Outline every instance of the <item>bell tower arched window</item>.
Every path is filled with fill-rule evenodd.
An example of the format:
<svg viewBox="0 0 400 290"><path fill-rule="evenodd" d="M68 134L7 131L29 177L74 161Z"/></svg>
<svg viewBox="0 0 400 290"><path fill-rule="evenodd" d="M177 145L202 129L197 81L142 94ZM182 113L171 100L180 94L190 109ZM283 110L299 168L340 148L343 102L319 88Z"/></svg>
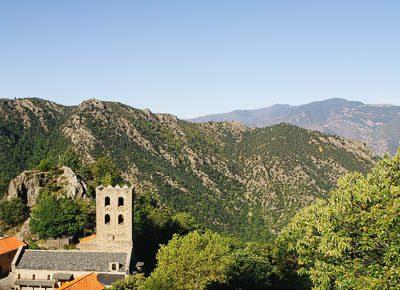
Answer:
<svg viewBox="0 0 400 290"><path fill-rule="evenodd" d="M111 205L110 204L110 197L106 196L108 197L105 197L105 206Z"/></svg>
<svg viewBox="0 0 400 290"><path fill-rule="evenodd" d="M105 218L104 220L106 225L109 224L110 224L110 216L111 215L107 214L106 213Z"/></svg>
<svg viewBox="0 0 400 290"><path fill-rule="evenodd" d="M124 204L124 198L123 197L119 197L118 200L118 206L123 206Z"/></svg>
<svg viewBox="0 0 400 290"><path fill-rule="evenodd" d="M123 214L122 216L121 213L118 217L118 224L123 224L124 220Z"/></svg>

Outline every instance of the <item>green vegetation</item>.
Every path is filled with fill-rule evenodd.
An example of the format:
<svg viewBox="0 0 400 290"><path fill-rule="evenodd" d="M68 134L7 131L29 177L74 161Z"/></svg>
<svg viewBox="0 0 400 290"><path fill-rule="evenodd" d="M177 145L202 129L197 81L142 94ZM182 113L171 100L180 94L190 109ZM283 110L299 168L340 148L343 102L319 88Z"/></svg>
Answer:
<svg viewBox="0 0 400 290"><path fill-rule="evenodd" d="M58 156L64 153L69 143L62 135L58 129L67 116L69 109L59 111L57 107L62 107L49 102L37 99L28 99L21 102L19 112L16 108L15 101L4 99L0 99L0 105L1 111L0 126L0 197L6 189L2 184L7 183L14 177L25 169L36 167L44 159L51 161L54 165L57 164ZM41 110L41 117L28 108L38 106Z"/></svg>
<svg viewBox="0 0 400 290"><path fill-rule="evenodd" d="M153 272L146 278L142 276L130 277L116 284L113 289L143 289L147 290L164 289L388 289L398 289L400 285L400 153L392 159L387 157L378 163L367 176L357 173L348 174L339 181L337 189L330 192L328 199L319 200L298 213L273 244L257 243L243 243L235 239L206 230L205 232L194 231L184 236L174 235L167 245L161 246L157 255L157 265Z"/></svg>
<svg viewBox="0 0 400 290"><path fill-rule="evenodd" d="M190 231L199 227L194 220L189 214L183 213L178 213L174 215L169 209L160 206L158 201L153 197L147 194L138 197L135 202L134 223L135 221L134 234L135 253L137 259L144 262L144 272L148 274L153 270L156 264L156 254L159 250L160 244L167 244L174 234L186 234Z"/></svg>
<svg viewBox="0 0 400 290"><path fill-rule="evenodd" d="M392 159L385 157L366 177L358 173L350 174L340 180L338 189L331 192L328 200L320 200L300 212L283 232L279 238L279 242L286 255L293 256L297 261L300 274L309 276L315 289L397 289L400 285L400 153Z"/></svg>
<svg viewBox="0 0 400 290"><path fill-rule="evenodd" d="M153 114L114 102L87 101L77 107L67 107L36 99L0 100L1 115L5 117L0 119L0 190L5 191L7 182L23 170L35 168L48 171L63 165L69 165L88 182L88 196L94 196L94 188L99 184L119 184L123 181L120 175L134 184L138 194L149 192L156 198L160 208L168 208L172 216L183 212L189 214L201 226L217 232L236 237L243 241L272 241L299 209L311 203L318 197L324 197L335 185L338 177L347 172L354 171L365 172L373 165L374 161L367 149L338 137L326 135L283 124L270 127L250 130L239 124L221 123L195 124L179 120L169 115Z"/></svg>
<svg viewBox="0 0 400 290"><path fill-rule="evenodd" d="M134 274L136 275L132 275L128 276L125 280L120 280L114 283L110 289L111 290L136 290L141 288L146 279L144 275L142 274Z"/></svg>
<svg viewBox="0 0 400 290"><path fill-rule="evenodd" d="M30 228L33 234L37 234L39 238L44 239L52 237L53 238L64 236L76 235L82 232L88 221L89 217L89 204L83 200L72 200L65 197L58 197L48 192L43 192L40 196L37 204L33 207L30 222Z"/></svg>
<svg viewBox="0 0 400 290"><path fill-rule="evenodd" d="M32 210L30 225L33 233L42 238L77 235L93 230L93 200L68 199L57 181L58 167L65 165L72 167L88 184L88 195L94 198L94 188L99 184L122 184L124 176L135 184L137 195L134 217L135 258L146 263L142 273L114 284L115 289L398 289L400 282L399 232L400 186L400 154L392 159L384 158L367 176L363 176L373 165L375 160L362 146L334 136L329 136L283 124L266 128L250 130L236 124L193 124L178 120L171 116L151 114L116 103L90 102L76 108L68 108L36 100L19 104L19 114L15 113L12 101L0 102L0 108L8 114L0 122L0 190L5 190L7 181L24 169L39 168L54 180L47 185ZM25 218L26 208L18 199L0 203L0 220L9 227L20 224ZM339 176L356 170L339 181L338 188L333 190Z"/></svg>
<svg viewBox="0 0 400 290"><path fill-rule="evenodd" d="M175 235L172 239L166 246L162 246L157 255L158 264L155 270L144 283L144 287L148 289L203 289L212 283L222 283L226 281L226 270L231 263L231 255L233 251L233 246L229 239L211 232L205 232L203 235L198 232L192 232L182 238Z"/></svg>
<svg viewBox="0 0 400 290"><path fill-rule="evenodd" d="M232 262L227 270L227 279L225 283L232 289L267 289L272 287L273 279L272 277L276 274L276 268L274 268L272 256L273 251L271 246L272 245L252 242L245 245L234 252L232 256Z"/></svg>
<svg viewBox="0 0 400 290"><path fill-rule="evenodd" d="M123 180L118 169L111 159L107 157L100 157L90 166L90 170L94 180L95 186L100 185L100 184L106 186L110 185L114 186L118 184L122 184Z"/></svg>
<svg viewBox="0 0 400 290"><path fill-rule="evenodd" d="M299 279L296 275L288 276L289 271L283 272L279 270L284 267L278 265L273 246L269 244L253 243L242 243L233 238L224 236L207 230L206 232L193 231L185 236L174 235L167 245L162 246L157 254L157 267L146 279L142 275L136 276L128 276L124 281L120 281L114 284L112 289L140 289L144 290L173 289L225 289L229 290L240 289L308 289L304 281Z"/></svg>
<svg viewBox="0 0 400 290"><path fill-rule="evenodd" d="M1 228L6 229L16 226L24 222L29 215L29 211L27 207L19 198L14 198L10 200L5 200L0 202L0 224Z"/></svg>

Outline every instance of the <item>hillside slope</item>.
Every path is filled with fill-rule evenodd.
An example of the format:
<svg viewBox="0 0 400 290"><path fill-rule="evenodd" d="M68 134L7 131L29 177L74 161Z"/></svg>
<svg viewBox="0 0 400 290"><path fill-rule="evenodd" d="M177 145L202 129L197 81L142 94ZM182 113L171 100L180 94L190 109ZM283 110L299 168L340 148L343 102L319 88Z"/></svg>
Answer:
<svg viewBox="0 0 400 290"><path fill-rule="evenodd" d="M125 179L136 186L138 193L149 192L157 195L161 203L175 210L189 212L201 223L212 229L237 235L245 239L267 239L274 235L293 215L297 210L320 196L324 196L334 185L338 177L349 171L367 171L375 161L371 153L362 143L282 124L264 128L250 129L239 123L213 123L197 124L180 120L174 116L135 109L119 103L88 100L75 107L68 107L37 99L21 99L17 100L0 100L0 176L5 182L23 170L34 167L44 158L51 156L58 158L68 149L76 153L83 164L89 164L100 156L110 156L122 173Z"/></svg>
<svg viewBox="0 0 400 290"><path fill-rule="evenodd" d="M281 123L283 122L309 129L316 130L325 133L333 134L360 141L367 143L379 155L388 152L392 154L396 153L400 139L400 106L388 106L368 105L360 102L348 101L341 99L332 99L299 106L277 105L261 109L253 110L239 110L224 114L210 115L190 120L194 122L220 121L238 121L251 127L263 127Z"/></svg>

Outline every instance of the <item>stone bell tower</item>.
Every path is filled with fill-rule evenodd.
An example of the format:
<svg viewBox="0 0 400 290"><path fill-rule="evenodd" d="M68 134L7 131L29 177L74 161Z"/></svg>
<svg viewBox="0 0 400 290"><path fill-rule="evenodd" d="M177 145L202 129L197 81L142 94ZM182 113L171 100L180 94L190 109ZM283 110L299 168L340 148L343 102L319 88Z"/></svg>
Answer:
<svg viewBox="0 0 400 290"><path fill-rule="evenodd" d="M134 188L125 186L121 188L117 185L116 187L108 186L107 187L99 186L96 189L96 235L93 240L79 244L79 248L83 250L117 252L121 251L128 252L132 250L133 246L133 217L134 195Z"/></svg>

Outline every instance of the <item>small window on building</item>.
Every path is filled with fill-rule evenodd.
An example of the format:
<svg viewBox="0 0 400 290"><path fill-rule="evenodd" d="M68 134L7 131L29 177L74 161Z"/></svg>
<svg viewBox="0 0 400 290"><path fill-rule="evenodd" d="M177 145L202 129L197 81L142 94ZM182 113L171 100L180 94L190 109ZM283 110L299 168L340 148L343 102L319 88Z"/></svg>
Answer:
<svg viewBox="0 0 400 290"><path fill-rule="evenodd" d="M124 204L124 198L123 197L119 197L118 200L118 206L123 206Z"/></svg>
<svg viewBox="0 0 400 290"><path fill-rule="evenodd" d="M18 279L21 279L21 274L18 274Z"/></svg>
<svg viewBox="0 0 400 290"><path fill-rule="evenodd" d="M117 262L112 262L110 263L109 264L109 271L113 272L114 271L118 271L120 267L120 264Z"/></svg>
<svg viewBox="0 0 400 290"><path fill-rule="evenodd" d="M32 280L35 280L36 277L34 273L32 276Z"/></svg>
<svg viewBox="0 0 400 290"><path fill-rule="evenodd" d="M123 215L119 215L118 218L118 224L123 224L124 220Z"/></svg>
<svg viewBox="0 0 400 290"><path fill-rule="evenodd" d="M50 275L47 275L47 280L50 280Z"/></svg>
<svg viewBox="0 0 400 290"><path fill-rule="evenodd" d="M105 216L105 224L110 224L110 216L111 215L107 214Z"/></svg>
<svg viewBox="0 0 400 290"><path fill-rule="evenodd" d="M110 204L110 197L105 197L105 206L109 206Z"/></svg>

